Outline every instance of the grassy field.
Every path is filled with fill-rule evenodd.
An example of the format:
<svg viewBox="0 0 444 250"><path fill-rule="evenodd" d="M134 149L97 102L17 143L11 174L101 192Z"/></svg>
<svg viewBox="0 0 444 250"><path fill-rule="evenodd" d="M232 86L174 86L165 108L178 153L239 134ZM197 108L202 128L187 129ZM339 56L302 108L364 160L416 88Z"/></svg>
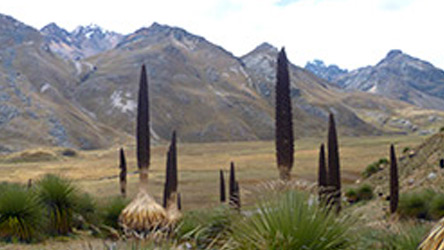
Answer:
<svg viewBox="0 0 444 250"><path fill-rule="evenodd" d="M218 203L218 191L219 169L225 169L227 174L230 161L234 161L237 169L237 175L241 188L241 196L248 196L245 190L251 189L257 184L266 180L276 180L278 176L275 160L274 142L268 141L240 142L197 144L178 144L179 189L184 209L191 209L212 206ZM114 196L119 194L118 173L118 147L109 150L77 152L76 156L69 157L60 155L60 149L37 149L0 158L0 181L9 181L26 183L30 178L34 180L47 173L55 173L72 179L78 187L98 197ZM395 143L399 152L406 146L414 146L420 144L424 138L415 136L400 136L396 137L361 137L339 138L343 183L353 183L359 178L362 171L367 165L383 157L388 157L389 143ZM318 148L323 139L317 138L304 138L296 141L295 163L292 171L293 177L311 181L316 181L318 154ZM149 191L160 202L163 188L167 145L159 145L152 148L152 154L150 172ZM136 194L137 188L138 176L135 172L136 168L134 145L127 145L125 149L129 171L129 179L128 193L130 197ZM27 156L31 161L25 162Z"/></svg>

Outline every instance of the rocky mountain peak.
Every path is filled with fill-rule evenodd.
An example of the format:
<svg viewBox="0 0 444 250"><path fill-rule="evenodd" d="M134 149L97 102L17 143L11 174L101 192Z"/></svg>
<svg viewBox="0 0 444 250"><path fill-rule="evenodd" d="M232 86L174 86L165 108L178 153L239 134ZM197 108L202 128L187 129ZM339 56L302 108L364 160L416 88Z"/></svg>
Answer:
<svg viewBox="0 0 444 250"><path fill-rule="evenodd" d="M311 72L317 76L326 80L330 82L334 82L337 78L344 74L345 74L349 71L345 69L342 69L336 65L329 65L327 66L322 60L316 59L311 62L307 62L306 66L305 64L305 69Z"/></svg>
<svg viewBox="0 0 444 250"><path fill-rule="evenodd" d="M0 14L0 49L6 47L30 42L31 43L38 42L42 40L40 33L35 29L9 16Z"/></svg>
<svg viewBox="0 0 444 250"><path fill-rule="evenodd" d="M275 54L279 53L278 52L278 48L277 48L269 43L267 42L263 42L252 51L255 52L253 51L260 52L269 52Z"/></svg>
<svg viewBox="0 0 444 250"><path fill-rule="evenodd" d="M404 53L400 50L396 49L389 51L386 57L387 59L389 58L393 58L399 55L403 54Z"/></svg>
<svg viewBox="0 0 444 250"><path fill-rule="evenodd" d="M91 56L92 56L115 47L121 40L123 36L115 32L108 31L95 24L91 24L86 26L79 26L71 32L68 32L54 23L50 23L41 29L41 32L45 38L51 49L53 51L64 58L77 60Z"/></svg>

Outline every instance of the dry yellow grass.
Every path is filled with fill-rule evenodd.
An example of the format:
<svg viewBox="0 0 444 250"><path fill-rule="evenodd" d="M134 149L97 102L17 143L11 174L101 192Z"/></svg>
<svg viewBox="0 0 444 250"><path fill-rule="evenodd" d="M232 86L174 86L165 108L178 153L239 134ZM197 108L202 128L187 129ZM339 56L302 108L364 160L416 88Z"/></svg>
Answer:
<svg viewBox="0 0 444 250"><path fill-rule="evenodd" d="M181 194L184 209L190 209L218 204L219 169L224 169L228 171L230 161L234 161L237 169L237 177L240 182L242 197L242 189L249 188L265 180L274 180L278 178L278 173L275 163L274 141L257 141L255 142L237 142L194 144L183 143L178 145L179 190ZM98 197L103 197L119 195L118 166L119 153L117 147L108 150L79 152L76 157L60 157L52 161L9 163L0 160L0 181L9 181L26 183L30 177L34 180L47 173L59 174L74 180L78 187ZM366 166L379 158L388 156L389 143L397 143L398 150L406 146L414 146L422 142L424 138L412 136L399 136L397 137L367 137L339 138L343 181L351 183L355 181ZM311 181L316 181L318 149L324 138L305 138L296 141L295 163L292 172L294 178L300 178ZM149 180L149 192L157 201L161 201L165 172L165 155L168 145L158 145L153 148ZM138 193L138 175L134 174L136 168L134 145L128 145L124 148L127 153L128 174L128 195L132 198Z"/></svg>

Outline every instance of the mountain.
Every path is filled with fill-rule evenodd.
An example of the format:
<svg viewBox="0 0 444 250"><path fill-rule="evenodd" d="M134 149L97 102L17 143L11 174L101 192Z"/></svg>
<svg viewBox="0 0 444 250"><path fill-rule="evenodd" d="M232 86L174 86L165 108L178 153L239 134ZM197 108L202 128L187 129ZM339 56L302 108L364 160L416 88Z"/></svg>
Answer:
<svg viewBox="0 0 444 250"><path fill-rule="evenodd" d="M317 76L330 82L334 82L334 80L347 73L348 73L348 70L339 68L337 65L325 65L325 63L321 60L316 59L311 62L307 62L304 68Z"/></svg>
<svg viewBox="0 0 444 250"><path fill-rule="evenodd" d="M149 76L151 104L152 136L156 142L170 138L172 130L177 130L183 142L200 142L242 140L269 140L274 138L274 91L277 49L270 44L264 43L242 57L237 57L221 47L183 29L155 23L149 27L140 29L115 41L98 27L79 28L71 33L52 23L39 31L9 17L0 15L0 127L1 151L13 151L36 146L59 146L86 149L107 147L125 140L134 135L138 84L141 64L146 64ZM444 112L420 108L400 100L395 100L361 91L345 91L337 85L323 79L304 69L289 63L295 132L297 138L325 135L329 111L335 114L339 130L342 135L373 135L389 133L414 133L427 134L435 132L441 125L444 118ZM91 55L80 49L90 46L82 45L89 36L114 41L115 45L102 47ZM76 49L62 57L61 50L54 49L63 47Z"/></svg>
<svg viewBox="0 0 444 250"><path fill-rule="evenodd" d="M389 98L403 101L422 108L444 110L444 71L425 61L413 57L404 53L399 50L391 50L384 59L380 61L377 65L365 67L334 77L330 80L342 88L349 91L362 91L384 96Z"/></svg>
<svg viewBox="0 0 444 250"><path fill-rule="evenodd" d="M59 59L48 47L39 31L5 15L0 15L0 151L15 151L34 146L56 146L81 148L85 149L103 147L112 144L116 134L114 130L100 124L92 119L82 111L81 107L69 101L69 95L75 87L77 80L74 75L75 69L72 64Z"/></svg>
<svg viewBox="0 0 444 250"><path fill-rule="evenodd" d="M122 128L131 135L134 130L134 123L137 85L139 76L140 65L147 64L153 104L153 137L167 139L173 129L178 130L182 140L195 142L208 141L272 139L274 128L274 90L277 49L269 44L264 43L243 57L237 58L222 48L213 44L202 37L194 35L182 29L154 23L151 27L141 29L125 37L115 48L87 59L86 62L97 68L86 73L75 92L75 100L102 122L116 129ZM423 118L426 114L403 102L390 100L386 98L360 93L345 93L335 86L294 65L290 65L292 83L291 92L293 101L295 125L295 134L299 137L324 135L329 111L335 113L342 134L351 135L363 135L380 134L386 131L395 132L407 132L418 131L430 122ZM426 115L440 117L432 112ZM438 118L432 121L436 126Z"/></svg>
<svg viewBox="0 0 444 250"><path fill-rule="evenodd" d="M78 60L89 57L108 50L114 47L119 43L123 36L123 35L113 32L105 30L98 26L93 24L86 26L79 26L71 32L69 32L54 23L50 23L41 29L41 32L45 38L45 41L54 52L66 59Z"/></svg>

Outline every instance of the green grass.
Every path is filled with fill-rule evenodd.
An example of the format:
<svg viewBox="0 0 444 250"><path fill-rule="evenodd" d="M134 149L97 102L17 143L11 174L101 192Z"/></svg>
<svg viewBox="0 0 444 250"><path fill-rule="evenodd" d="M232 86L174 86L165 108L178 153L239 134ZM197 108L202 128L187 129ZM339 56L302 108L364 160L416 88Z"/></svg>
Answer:
<svg viewBox="0 0 444 250"><path fill-rule="evenodd" d="M430 204L436 195L436 192L431 190L423 190L401 194L399 201L398 212L402 218L407 218L428 219L432 219L431 218Z"/></svg>
<svg viewBox="0 0 444 250"><path fill-rule="evenodd" d="M321 250L348 249L354 245L355 240L353 236L351 220L336 215L314 205L309 205L306 196L296 191L289 191L285 193L273 198L261 201L252 212L251 216L247 216L242 220L237 222L233 227L232 235L236 249L314 249Z"/></svg>
<svg viewBox="0 0 444 250"><path fill-rule="evenodd" d="M185 213L184 216L174 231L174 237L177 242L188 242L198 249L218 249L226 245L229 240L231 231L231 226L234 219L239 217L239 214L225 206L220 206L215 208L191 211Z"/></svg>
<svg viewBox="0 0 444 250"><path fill-rule="evenodd" d="M0 194L0 237L5 240L14 242L15 241L21 241L30 242L38 239L44 226L45 218L42 207L34 193L28 191L23 187L16 185L2 185L2 190Z"/></svg>
<svg viewBox="0 0 444 250"><path fill-rule="evenodd" d="M126 207L129 202L128 200L119 196L117 197L112 198L102 205L102 209L101 207L102 213L102 218L103 224L111 227L115 229L119 229L118 220L118 218L122 210Z"/></svg>
<svg viewBox="0 0 444 250"><path fill-rule="evenodd" d="M416 250L422 240L427 233L431 226L423 224L407 222L396 226L401 229L397 229L395 233L392 227L392 230L382 229L376 229L370 228L363 230L360 236L360 240L358 246L359 250L375 249L388 250Z"/></svg>
<svg viewBox="0 0 444 250"><path fill-rule="evenodd" d="M40 200L44 204L49 216L49 232L53 235L66 235L70 232L73 225L73 214L78 203L78 199L76 199L76 190L70 181L55 175L47 175L37 182L37 194Z"/></svg>

